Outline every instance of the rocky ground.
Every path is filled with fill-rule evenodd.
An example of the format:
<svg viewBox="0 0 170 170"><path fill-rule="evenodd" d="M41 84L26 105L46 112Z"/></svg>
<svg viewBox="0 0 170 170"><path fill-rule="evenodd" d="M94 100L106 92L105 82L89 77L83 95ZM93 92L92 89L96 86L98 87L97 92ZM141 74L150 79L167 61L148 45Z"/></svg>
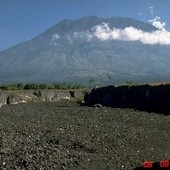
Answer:
<svg viewBox="0 0 170 170"><path fill-rule="evenodd" d="M131 170L141 165L142 161L149 160L156 161L170 159L170 116L165 116L159 114L135 111L136 110L125 109L105 108L83 107L71 102L41 102L37 103L23 103L16 105L4 105L0 110L0 161L0 169L4 170L8 169L11 170L15 169L18 170L23 169L34 170L45 170L49 169L53 170L66 169L98 169Z"/></svg>

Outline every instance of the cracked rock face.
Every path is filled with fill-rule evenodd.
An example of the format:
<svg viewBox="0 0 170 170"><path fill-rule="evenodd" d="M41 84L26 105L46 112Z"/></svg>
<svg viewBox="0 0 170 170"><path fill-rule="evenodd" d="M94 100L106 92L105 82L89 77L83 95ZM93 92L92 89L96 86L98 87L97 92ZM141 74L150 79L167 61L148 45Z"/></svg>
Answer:
<svg viewBox="0 0 170 170"><path fill-rule="evenodd" d="M7 97L7 94L1 91L0 92L0 109L2 106L3 105L7 103L7 99L6 101Z"/></svg>
<svg viewBox="0 0 170 170"><path fill-rule="evenodd" d="M71 100L71 96L69 92L67 91L41 91L41 94L40 99L44 101L48 100L49 101L59 101L63 99L69 100L70 98Z"/></svg>
<svg viewBox="0 0 170 170"><path fill-rule="evenodd" d="M7 91L9 92L4 91L0 91L0 107L1 109L2 105L9 104L14 104L30 102L37 101L54 101L69 100L72 98L83 98L84 96L83 92L79 91L73 91L73 94L66 90L65 91L63 90L40 90L36 91L32 90L27 90L29 91L17 91L13 92Z"/></svg>
<svg viewBox="0 0 170 170"><path fill-rule="evenodd" d="M71 96L69 92L67 91L62 91L58 93L59 99L64 99L68 100L71 99Z"/></svg>
<svg viewBox="0 0 170 170"><path fill-rule="evenodd" d="M6 100L7 102L7 104L12 104L25 103L27 102L27 100L23 94L13 93L9 95Z"/></svg>
<svg viewBox="0 0 170 170"><path fill-rule="evenodd" d="M83 92L81 91L70 91L71 97L78 98L83 98L84 96Z"/></svg>

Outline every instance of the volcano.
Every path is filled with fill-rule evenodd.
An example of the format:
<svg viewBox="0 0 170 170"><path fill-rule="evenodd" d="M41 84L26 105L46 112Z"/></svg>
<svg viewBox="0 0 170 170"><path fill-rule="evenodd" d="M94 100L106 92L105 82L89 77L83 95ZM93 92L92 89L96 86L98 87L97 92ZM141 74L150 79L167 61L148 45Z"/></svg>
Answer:
<svg viewBox="0 0 170 170"><path fill-rule="evenodd" d="M170 45L150 44L144 43L140 41L127 41L119 39L107 39L104 37L100 37L96 32L97 28L99 32L105 29L105 36L109 31L108 26L110 30L124 30L127 28L134 28L143 32L151 33L159 29L156 28L149 23L136 20L130 18L120 17L103 18L92 16L88 16L75 20L66 19L58 23L41 34L30 40L21 43L0 52L0 84L9 83L30 83L34 82L39 83L65 82L70 83L77 83L86 85L90 84L99 85L103 85L117 83L122 83L128 81L141 82L162 81L166 81L170 80Z"/></svg>

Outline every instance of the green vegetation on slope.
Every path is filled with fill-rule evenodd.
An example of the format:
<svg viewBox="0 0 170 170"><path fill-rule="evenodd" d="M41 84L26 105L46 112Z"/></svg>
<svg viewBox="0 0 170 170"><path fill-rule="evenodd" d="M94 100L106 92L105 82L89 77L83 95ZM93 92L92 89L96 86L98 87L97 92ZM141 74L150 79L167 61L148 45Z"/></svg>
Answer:
<svg viewBox="0 0 170 170"><path fill-rule="evenodd" d="M51 85L43 84L38 84L34 83L26 84L19 83L17 84L1 85L0 84L0 89L3 90L12 90L10 91L17 90L39 90L54 89L54 90L57 89L63 90L72 89L84 89L88 88L82 85L75 84L59 83L55 82L57 83L49 84Z"/></svg>

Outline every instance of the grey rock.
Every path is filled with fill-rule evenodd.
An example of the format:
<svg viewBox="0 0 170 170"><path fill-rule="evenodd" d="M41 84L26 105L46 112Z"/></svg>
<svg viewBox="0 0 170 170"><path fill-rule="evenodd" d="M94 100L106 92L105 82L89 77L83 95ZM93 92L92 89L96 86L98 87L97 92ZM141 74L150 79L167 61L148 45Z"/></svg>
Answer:
<svg viewBox="0 0 170 170"><path fill-rule="evenodd" d="M100 104L94 104L94 107L97 108L102 108L102 105Z"/></svg>
<svg viewBox="0 0 170 170"><path fill-rule="evenodd" d="M0 91L0 108L1 108L3 104L4 106L7 102L7 93L6 93L2 91Z"/></svg>
<svg viewBox="0 0 170 170"><path fill-rule="evenodd" d="M85 106L85 101L83 100L82 102L81 100L79 104L82 106Z"/></svg>
<svg viewBox="0 0 170 170"><path fill-rule="evenodd" d="M70 93L71 97L76 98L78 99L79 97L79 99L84 97L83 91L79 91L81 90L77 91L70 91Z"/></svg>
<svg viewBox="0 0 170 170"><path fill-rule="evenodd" d="M63 100L67 100L71 99L71 95L70 95L69 91L41 91L41 100L44 101L48 100L49 101L59 101L65 99Z"/></svg>
<svg viewBox="0 0 170 170"><path fill-rule="evenodd" d="M14 93L12 94L10 94L7 98L7 104L12 104L25 103L26 101L25 102L24 98L22 94Z"/></svg>
<svg viewBox="0 0 170 170"><path fill-rule="evenodd" d="M30 102L37 101L54 101L69 100L71 99L71 95L69 91L51 90L40 90L42 91L26 90L28 91L22 90L24 91L17 91L13 92L7 91L9 92L1 91L0 92L0 107L1 109L2 105L9 104L14 104ZM82 92L76 92L75 95L77 97L84 97Z"/></svg>
<svg viewBox="0 0 170 170"><path fill-rule="evenodd" d="M71 99L71 95L70 95L69 91L60 91L59 93L58 91L58 96L59 100L70 100Z"/></svg>
<svg viewBox="0 0 170 170"><path fill-rule="evenodd" d="M34 90L33 95L34 95L38 97L39 99L41 96L41 91L39 90L35 91Z"/></svg>
<svg viewBox="0 0 170 170"><path fill-rule="evenodd" d="M84 99L82 102L81 100L81 104L85 104L85 103Z"/></svg>
<svg viewBox="0 0 170 170"><path fill-rule="evenodd" d="M25 100L24 101L28 102L33 101L37 101L39 99L37 95L35 95L35 91L29 90L25 91L20 91L14 92L17 94L21 96L23 96L21 97Z"/></svg>
<svg viewBox="0 0 170 170"><path fill-rule="evenodd" d="M43 101L50 101L55 100L56 92L54 91L43 90L41 91L41 95L40 99Z"/></svg>

